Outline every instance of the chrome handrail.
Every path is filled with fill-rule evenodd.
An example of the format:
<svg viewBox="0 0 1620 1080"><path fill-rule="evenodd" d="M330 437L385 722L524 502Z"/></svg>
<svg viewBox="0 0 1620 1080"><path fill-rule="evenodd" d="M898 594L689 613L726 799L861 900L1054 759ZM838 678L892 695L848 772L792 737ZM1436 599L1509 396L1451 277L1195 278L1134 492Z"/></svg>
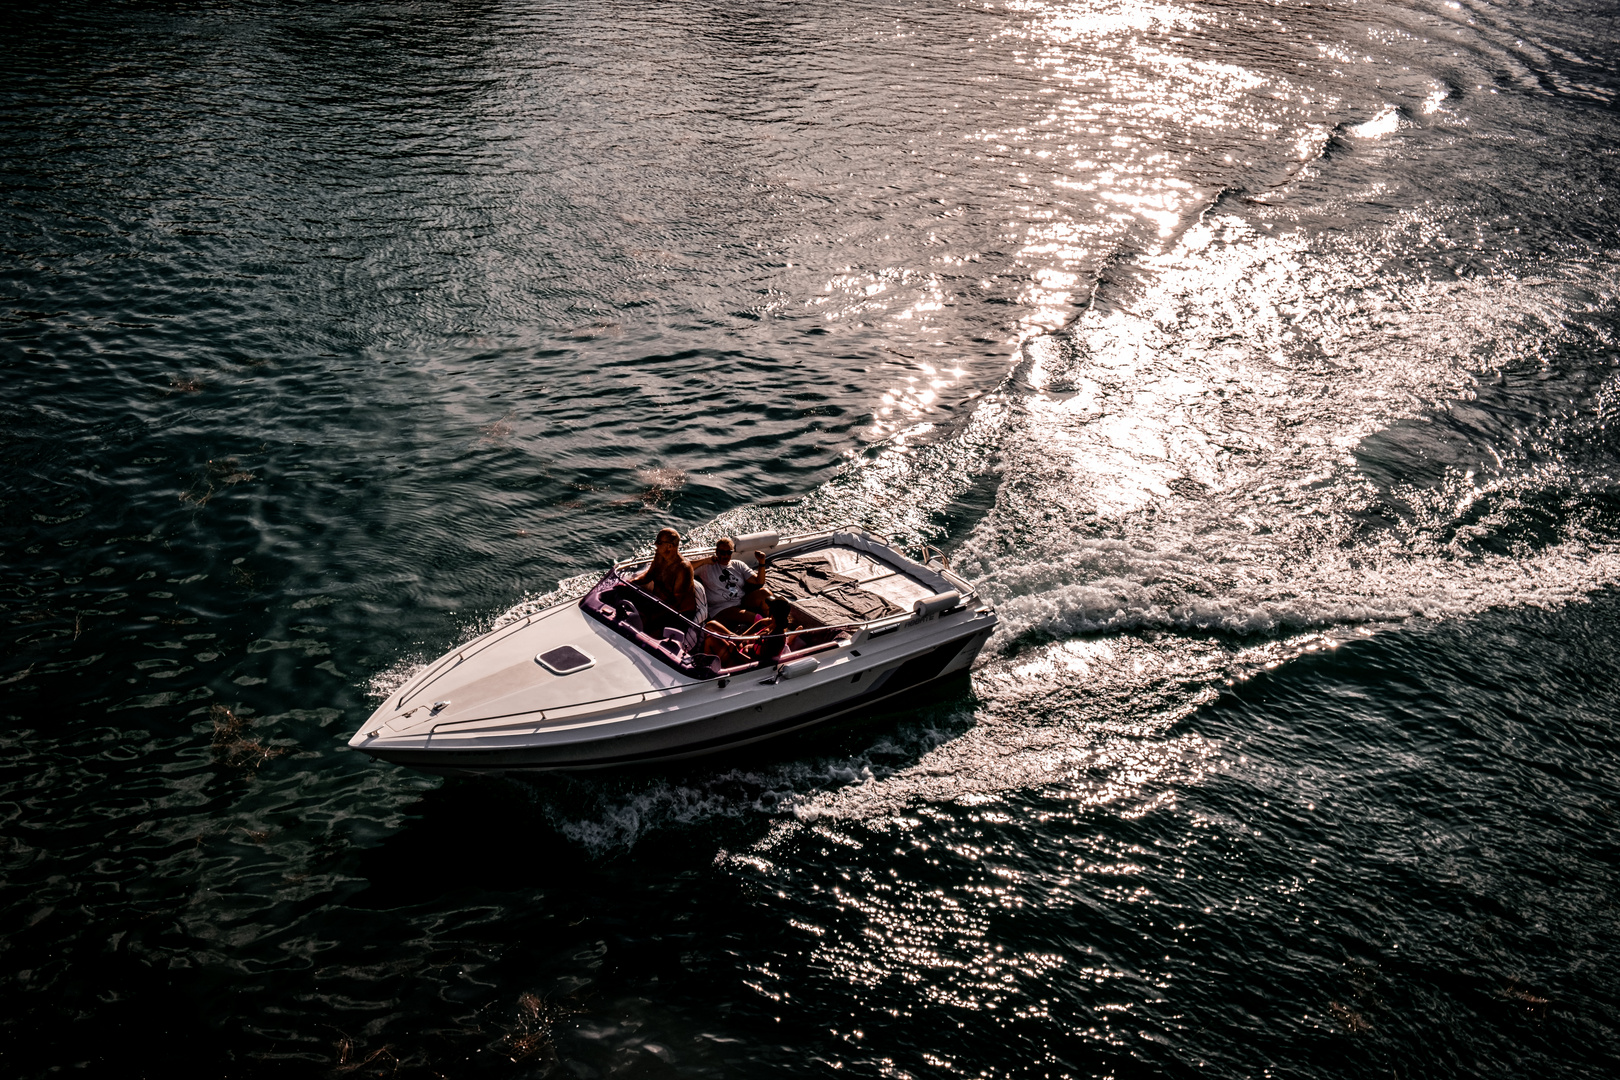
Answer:
<svg viewBox="0 0 1620 1080"><path fill-rule="evenodd" d="M645 703L649 695L688 691L712 684L715 680L710 679L679 686L657 687L593 700L518 712L437 722L427 732L429 739L442 728L527 716L538 715L537 723L542 723L552 718L547 713L587 708L635 698L638 704ZM773 663L783 663L810 655L826 652L840 646L836 641L782 653ZM727 679L766 668L764 661L755 661L749 664L720 669L716 678Z"/></svg>
<svg viewBox="0 0 1620 1080"><path fill-rule="evenodd" d="M615 695L590 701L570 703L565 705L551 707L553 711L571 710L637 698L639 703L645 702L648 695L688 690L707 683L698 683L681 686L654 687L644 690ZM438 732L441 727L484 722L537 714L542 722L547 719L546 708L511 713L461 719L440 721L428 730L429 737Z"/></svg>

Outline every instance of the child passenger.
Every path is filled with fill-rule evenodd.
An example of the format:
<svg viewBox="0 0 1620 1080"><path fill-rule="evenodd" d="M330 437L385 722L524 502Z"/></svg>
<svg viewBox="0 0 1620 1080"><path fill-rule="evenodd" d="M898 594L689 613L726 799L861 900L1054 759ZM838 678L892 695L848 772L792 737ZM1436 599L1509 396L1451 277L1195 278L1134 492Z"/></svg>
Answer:
<svg viewBox="0 0 1620 1080"><path fill-rule="evenodd" d="M769 617L755 624L751 632L759 636L758 656L762 664L774 663L782 653L791 651L801 644L800 636L791 632L800 628L794 624L790 604L786 599L778 597L769 601Z"/></svg>

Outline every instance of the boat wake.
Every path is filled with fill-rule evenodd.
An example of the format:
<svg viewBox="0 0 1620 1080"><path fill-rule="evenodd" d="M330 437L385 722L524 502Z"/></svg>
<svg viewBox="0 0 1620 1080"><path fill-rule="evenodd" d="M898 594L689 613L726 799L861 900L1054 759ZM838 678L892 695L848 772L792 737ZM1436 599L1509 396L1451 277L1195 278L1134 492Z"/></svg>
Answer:
<svg viewBox="0 0 1620 1080"><path fill-rule="evenodd" d="M1567 295L1594 286L1575 266L1563 280L1390 281L1371 296L1354 253L1324 255L1303 238L1269 238L1234 218L1216 216L1159 259L1146 260L1141 290L1085 315L1070 331L1026 345L1028 390L1008 410L996 456L1001 479L994 505L954 550L955 565L996 603L1003 623L975 677L976 723L967 733L883 781L810 796L794 807L798 818L891 816L911 802L974 798L991 791L1053 785L1089 800L1099 791L1169 792L1170 771L1194 779L1211 750L1174 726L1227 684L1301 654L1408 620L1457 618L1496 607L1571 603L1620 578L1607 456L1548 452L1550 447L1610 445L1616 379L1600 372L1585 397L1526 427L1515 442L1485 438L1455 415L1490 408L1489 386L1540 368L1540 355L1580 332L1560 316ZM1441 458L1428 483L1379 483L1380 457Z"/></svg>
<svg viewBox="0 0 1620 1080"><path fill-rule="evenodd" d="M762 815L790 824L903 816L914 805L1048 785L1082 800L1162 798L1212 765L1217 750L1175 726L1229 683L1303 653L1411 619L1451 619L1502 606L1567 604L1620 579L1608 453L1620 384L1610 371L1589 373L1550 402L1536 396L1549 353L1593 347L1602 325L1570 319L1573 306L1613 313L1613 292L1581 264L1549 268L1535 280L1499 274L1438 282L1424 272L1372 275L1410 235L1436 233L1445 223L1402 220L1354 247L1313 240L1308 221L1282 236L1223 211L1184 233L1169 251L1139 260L1134 283L1105 298L1065 331L1024 341L1009 379L953 430L925 425L900 433L798 504L736 510L709 523L699 534L799 528L845 519L905 541L935 541L995 604L1003 620L952 723L901 721L876 732L863 752L772 767L598 790L590 811L552 809L557 829L595 850L633 844L650 830L713 818ZM515 607L501 621L524 615L551 595ZM994 499L971 505L989 478Z"/></svg>

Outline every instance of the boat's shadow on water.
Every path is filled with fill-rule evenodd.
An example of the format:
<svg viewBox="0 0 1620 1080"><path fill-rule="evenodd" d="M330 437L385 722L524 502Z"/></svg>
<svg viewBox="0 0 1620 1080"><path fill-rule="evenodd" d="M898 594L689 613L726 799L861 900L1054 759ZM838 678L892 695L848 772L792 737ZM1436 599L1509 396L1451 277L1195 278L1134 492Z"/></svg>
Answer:
<svg viewBox="0 0 1620 1080"><path fill-rule="evenodd" d="M451 779L424 794L400 829L360 856L360 873L372 883L357 902L394 906L440 895L451 889L499 890L546 887L584 869L627 860L642 869L662 867L672 871L709 864L721 849L735 850L757 841L779 822L794 820L794 807L807 797L910 767L933 748L965 732L973 723L973 700L965 673L918 692L904 706L859 714L733 751L664 765L588 773Z"/></svg>

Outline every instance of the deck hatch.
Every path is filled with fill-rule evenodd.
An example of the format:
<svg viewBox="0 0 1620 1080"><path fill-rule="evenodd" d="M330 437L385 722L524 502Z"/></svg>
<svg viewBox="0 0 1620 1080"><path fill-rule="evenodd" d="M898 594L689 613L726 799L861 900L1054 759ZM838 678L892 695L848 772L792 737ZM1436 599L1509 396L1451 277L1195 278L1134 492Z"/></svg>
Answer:
<svg viewBox="0 0 1620 1080"><path fill-rule="evenodd" d="M565 675L594 666L594 658L572 646L564 645L539 654L535 658L537 662L555 674Z"/></svg>

